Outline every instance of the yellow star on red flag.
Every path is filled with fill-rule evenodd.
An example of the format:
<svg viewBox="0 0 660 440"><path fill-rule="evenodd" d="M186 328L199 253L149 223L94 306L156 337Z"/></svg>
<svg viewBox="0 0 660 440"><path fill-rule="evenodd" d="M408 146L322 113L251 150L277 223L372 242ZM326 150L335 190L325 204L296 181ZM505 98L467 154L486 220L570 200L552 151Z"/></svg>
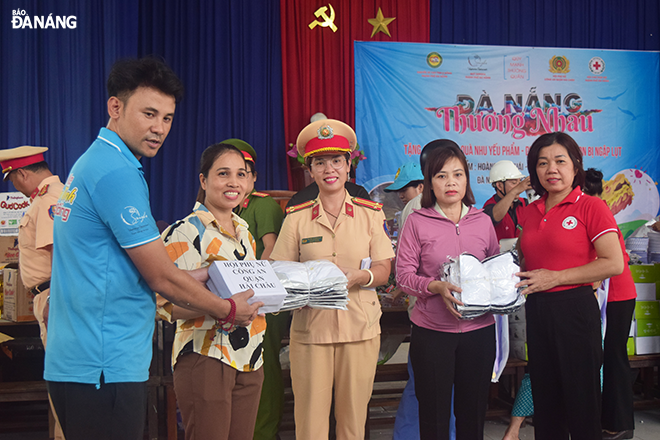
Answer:
<svg viewBox="0 0 660 440"><path fill-rule="evenodd" d="M376 33L381 32L385 33L387 36L391 37L390 33L387 26L389 24L397 17L385 18L383 15L381 8L379 6L378 12L376 18L368 19L368 21L373 27L371 37L373 37Z"/></svg>

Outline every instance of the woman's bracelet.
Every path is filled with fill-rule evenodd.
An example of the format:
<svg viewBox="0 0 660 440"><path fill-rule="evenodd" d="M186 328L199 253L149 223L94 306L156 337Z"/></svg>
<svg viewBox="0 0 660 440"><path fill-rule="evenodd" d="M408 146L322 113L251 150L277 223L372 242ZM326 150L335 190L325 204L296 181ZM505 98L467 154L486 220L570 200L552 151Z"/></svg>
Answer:
<svg viewBox="0 0 660 440"><path fill-rule="evenodd" d="M369 269L362 269L369 273L370 278L368 283L363 285L363 287L370 287L374 280L374 276L371 270Z"/></svg>
<svg viewBox="0 0 660 440"><path fill-rule="evenodd" d="M230 302L230 311L228 315L223 319L219 319L218 321L221 325L230 324L230 331L234 326L234 325L236 314L236 305L233 299L229 298L226 300Z"/></svg>

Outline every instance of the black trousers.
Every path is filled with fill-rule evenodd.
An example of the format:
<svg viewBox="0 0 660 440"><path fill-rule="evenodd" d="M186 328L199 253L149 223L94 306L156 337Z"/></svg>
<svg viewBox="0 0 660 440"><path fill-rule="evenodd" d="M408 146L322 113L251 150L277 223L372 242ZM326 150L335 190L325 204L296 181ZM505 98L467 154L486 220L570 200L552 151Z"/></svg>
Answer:
<svg viewBox="0 0 660 440"><path fill-rule="evenodd" d="M146 413L146 382L111 383L105 384L102 376L99 390L94 384L87 384L68 382L47 382L48 389L66 440L142 440L144 432L144 425Z"/></svg>
<svg viewBox="0 0 660 440"><path fill-rule="evenodd" d="M570 435L571 440L602 440L602 433L600 423L601 409L600 368L602 361L602 345L600 315L597 300L590 285L558 292L541 292L528 295L526 308L529 367L534 405L535 440L568 440Z"/></svg>
<svg viewBox="0 0 660 440"><path fill-rule="evenodd" d="M456 440L482 440L487 403L495 356L495 325L464 333L454 333L440 332L413 325L411 335L410 356L415 378L415 391L419 404L420 440L448 440L452 390L454 387L454 411L456 418Z"/></svg>
<svg viewBox="0 0 660 440"><path fill-rule="evenodd" d="M616 432L634 429L633 393L632 384L633 379L627 353L627 344L632 317L635 306L635 299L612 302L607 302L607 326L604 341L602 408L602 415L601 420L602 428L612 432Z"/></svg>

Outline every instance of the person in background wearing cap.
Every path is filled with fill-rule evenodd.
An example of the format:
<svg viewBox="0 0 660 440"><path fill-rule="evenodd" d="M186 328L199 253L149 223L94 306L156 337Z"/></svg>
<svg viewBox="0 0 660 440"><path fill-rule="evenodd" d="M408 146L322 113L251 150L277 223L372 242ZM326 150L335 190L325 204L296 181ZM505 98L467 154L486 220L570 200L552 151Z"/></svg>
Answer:
<svg viewBox="0 0 660 440"><path fill-rule="evenodd" d="M401 166L397 171L394 182L383 190L386 192L396 192L403 203L405 205L423 191L423 175L419 164L414 162L408 162Z"/></svg>
<svg viewBox="0 0 660 440"><path fill-rule="evenodd" d="M279 355L282 339L288 332L290 312L282 312L276 314L266 313L266 321L267 325L263 343L263 366L264 378L254 434L254 440L276 440L284 408L284 386ZM246 196L236 209L237 214L248 223L250 232L256 241L256 258L260 260L267 260L271 253L282 225L283 211L279 204L266 193L257 192L254 188L257 177L256 165L257 155L253 147L243 140L234 138L222 141L223 144L230 144L242 151L250 174Z"/></svg>
<svg viewBox="0 0 660 440"><path fill-rule="evenodd" d="M519 223L523 208L527 207L527 201L518 195L532 188L529 179L530 178L523 176L511 160L501 160L494 164L490 171L490 181L496 191L495 195L486 201L483 208L484 212L490 217L494 225L498 240L510 238L517 238L520 233Z"/></svg>
<svg viewBox="0 0 660 440"><path fill-rule="evenodd" d="M177 102L183 95L183 86L174 72L161 60L151 57L126 59L113 63L107 83L109 122L87 150L74 164L54 210L54 238L48 342L44 376L65 435L68 440L142 440L146 415L146 382L149 376L156 305L154 290L172 302L244 327L255 319L262 302L246 303L253 291L239 293L225 301L204 287L209 275L206 268L188 272L176 268L164 246L150 208L148 189L139 160L143 157L154 157L160 149L170 130Z"/></svg>
<svg viewBox="0 0 660 440"><path fill-rule="evenodd" d="M48 301L50 290L51 266L53 246L53 209L63 189L63 185L58 176L52 174L43 154L49 148L43 147L24 146L0 151L0 161L5 181L10 180L14 187L30 199L30 206L20 222L18 237L19 255L19 264L22 282L34 296L33 310L40 327L40 335L45 349L47 335ZM65 439L51 401L51 407L55 416L54 436L56 440Z"/></svg>
<svg viewBox="0 0 660 440"><path fill-rule="evenodd" d="M273 248L283 220L283 211L279 204L266 193L258 192L254 188L257 178L256 163L257 155L253 147L245 141L238 139L227 139L220 143L233 145L242 152L249 169L251 176L246 197L236 209L237 214L248 222L251 234L257 242L256 259L268 260Z"/></svg>
<svg viewBox="0 0 660 440"><path fill-rule="evenodd" d="M294 311L290 335L290 354L296 435L297 440L327 440L329 433L329 415L334 392L336 428L337 439L363 439L369 401L372 391L380 343L380 305L376 292L372 288L387 282L391 268L390 261L394 256L390 240L384 228L385 218L381 204L350 196L344 187L350 168L349 156L357 144L354 131L343 122L327 119L311 123L300 132L297 141L297 146L319 188L319 198L290 208L271 256L272 260L301 261L325 259L334 263L344 271L348 280L349 295L348 310L339 310L304 308ZM362 261L371 258L370 269L361 269Z"/></svg>

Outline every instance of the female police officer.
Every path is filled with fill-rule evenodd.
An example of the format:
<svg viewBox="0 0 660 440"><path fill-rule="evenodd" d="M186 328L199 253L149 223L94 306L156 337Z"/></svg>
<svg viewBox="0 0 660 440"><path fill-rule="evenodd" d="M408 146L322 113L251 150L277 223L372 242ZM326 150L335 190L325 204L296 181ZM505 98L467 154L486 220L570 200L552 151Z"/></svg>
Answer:
<svg viewBox="0 0 660 440"><path fill-rule="evenodd" d="M390 260L394 255L390 241L383 227L385 218L380 204L350 196L344 187L350 168L349 155L356 145L356 135L349 126L339 121L328 119L310 123L298 136L297 146L319 188L319 198L290 208L271 256L273 260L303 261L321 259L329 260L342 268L348 278L349 296L348 311L304 308L294 312L290 336L290 353L292 385L295 401L296 438L317 440L328 437L330 409L334 390L337 439L352 439L363 438L368 405L372 390L380 342L380 306L375 291L368 288L386 283L390 273ZM361 270L361 261L371 257L372 263L370 269Z"/></svg>

